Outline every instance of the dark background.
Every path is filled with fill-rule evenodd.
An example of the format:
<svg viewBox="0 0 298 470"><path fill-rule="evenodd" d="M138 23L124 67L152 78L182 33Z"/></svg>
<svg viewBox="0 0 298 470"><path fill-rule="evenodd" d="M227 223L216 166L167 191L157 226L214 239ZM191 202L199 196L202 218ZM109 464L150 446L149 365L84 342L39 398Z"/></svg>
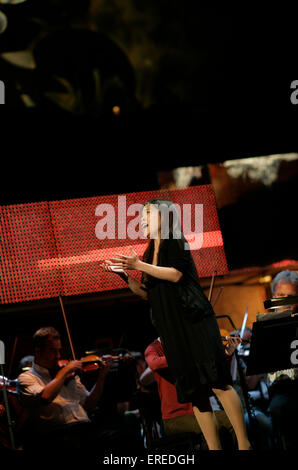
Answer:
<svg viewBox="0 0 298 470"><path fill-rule="evenodd" d="M88 1L78 0L74 2L53 0L38 1L28 0L24 4L1 6L8 18L8 28L0 37L0 52L33 48L37 69L29 71L10 65L0 58L1 79L6 83L7 105L1 108L1 163L6 187L1 190L1 204L143 190L157 188L157 171L164 169L222 161L233 158L295 151L298 107L290 102L290 83L298 78L296 17L293 9L279 6L266 9L245 6L234 8L205 6L202 2L170 0L141 2L130 0ZM53 82L53 74L65 78L84 94L84 109L77 113L63 110L45 97L45 91L66 91ZM94 110L91 104L96 99L91 74L96 67L105 86L101 90L102 103ZM17 85L37 102L36 108L26 108L20 100ZM120 116L113 116L111 109L115 103L121 106ZM122 86L112 86L109 80L117 77ZM140 57L150 63L149 71L141 62ZM90 21L97 31L90 33Z"/></svg>
<svg viewBox="0 0 298 470"><path fill-rule="evenodd" d="M297 128L298 106L291 103L291 82L298 79L297 51L298 47L297 18L292 6L263 8L244 5L233 9L224 4L220 7L205 6L202 2L170 0L140 2L131 0L87 1L29 0L21 5L0 7L8 16L8 29L0 37L0 52L32 48L38 69L31 71L10 65L0 58L0 78L6 84L6 105L0 107L1 205L159 189L158 172L182 166L200 165L232 159L297 151ZM263 265L283 259L297 259L297 246L295 232L297 177L288 182L278 183L245 196L236 204L220 209L219 214L229 269L255 265ZM98 300L87 305L68 307L79 332L82 327L80 315L87 308L89 313L85 331L99 331L101 327L97 311L101 304L100 319L108 325L108 318L121 318L132 309L137 316L139 303L131 304L116 300L112 306ZM55 323L59 308L54 304L35 319L30 307L21 322L6 309L4 331L8 332L18 322L19 330L29 334L36 323ZM71 110L63 109L47 97L47 92L64 93L66 88L57 83L56 76L62 77L82 94L82 102ZM129 344L132 348L140 332L148 330L148 315L138 326L138 317L130 316L127 325L136 334ZM20 89L36 102L35 108L26 108L20 98ZM102 86L96 95L93 71L97 70ZM116 116L111 112L114 105L120 106L120 115ZM141 344L145 344L149 338L141 338Z"/></svg>
<svg viewBox="0 0 298 470"><path fill-rule="evenodd" d="M29 71L10 65L0 58L1 79L6 83L6 106L1 106L1 164L6 186L1 192L1 204L143 190L157 188L157 170L222 161L233 158L295 151L298 107L290 102L290 83L298 78L296 17L293 10L286 7L272 7L263 11L261 7L207 7L200 2L171 0L139 2L131 0L88 1L78 0L74 2L46 0L42 4L35 0L28 0L24 4L1 6L8 18L8 28L0 37L0 51L20 50L32 47L37 65L37 70ZM45 97L46 91L65 91L53 83L53 74L65 78L84 94L84 109L78 113L65 111ZM91 105L96 98L91 77L96 67L103 82L110 85L101 90L102 103L94 110ZM20 99L20 88L37 102L36 108L26 108ZM120 116L114 116L110 110L115 103L121 106ZM140 56L151 63L150 72L140 65ZM118 78L122 86L110 86L111 77ZM97 30L90 32L90 20ZM79 17L84 20L76 27ZM140 52L134 52L138 45Z"/></svg>

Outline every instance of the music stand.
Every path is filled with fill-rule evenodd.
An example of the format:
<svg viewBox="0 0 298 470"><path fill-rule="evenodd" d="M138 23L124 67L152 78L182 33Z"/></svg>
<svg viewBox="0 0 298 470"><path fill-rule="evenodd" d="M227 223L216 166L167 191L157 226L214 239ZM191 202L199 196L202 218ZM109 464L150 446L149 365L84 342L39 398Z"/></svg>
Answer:
<svg viewBox="0 0 298 470"><path fill-rule="evenodd" d="M274 372L281 370L294 368L298 365L291 362L291 355L293 351L292 345L293 341L298 339L298 317L295 315L289 315L282 318L270 318L266 319L266 315L263 315L262 321L258 321L253 324L250 349L250 353L247 360L247 375L251 375Z"/></svg>
<svg viewBox="0 0 298 470"><path fill-rule="evenodd" d="M273 309L279 307L288 307L294 305L298 305L298 296L285 296L287 297L282 297L269 299L265 301L264 302L264 308L267 309Z"/></svg>

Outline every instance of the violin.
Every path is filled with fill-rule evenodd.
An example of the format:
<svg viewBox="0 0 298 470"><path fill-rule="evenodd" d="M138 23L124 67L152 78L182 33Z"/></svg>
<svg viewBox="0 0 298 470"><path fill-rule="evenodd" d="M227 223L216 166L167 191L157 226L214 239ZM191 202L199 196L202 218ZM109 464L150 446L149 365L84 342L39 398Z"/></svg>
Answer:
<svg viewBox="0 0 298 470"><path fill-rule="evenodd" d="M79 359L82 363L82 371L87 372L97 370L105 365L105 361L104 356L99 356L95 354L89 354ZM71 350L72 356L72 360L76 360L75 352L74 349L67 320L63 302L61 294L58 296L64 321ZM111 357L114 359L120 359L129 360L133 359L133 356L125 354L124 355L112 355ZM58 360L58 369L52 373L56 372L61 368L66 366L71 361L67 360ZM73 378L76 374L75 372L71 372L67 376L67 378Z"/></svg>
<svg viewBox="0 0 298 470"><path fill-rule="evenodd" d="M228 335L230 336L221 336L222 341L228 341L229 339L238 337L240 336L232 336ZM245 343L244 344L250 341L251 340L244 340L240 338L241 339L241 343Z"/></svg>
<svg viewBox="0 0 298 470"><path fill-rule="evenodd" d="M100 365L104 363L104 361L98 356L93 355L89 355L84 357L83 356L80 360L82 363L82 370L83 372L87 372L91 370L95 370L99 369ZM70 360L62 359L58 361L58 365L61 369L67 365L71 362Z"/></svg>
<svg viewBox="0 0 298 470"><path fill-rule="evenodd" d="M97 370L103 366L105 362L104 362L103 358L95 355L90 355L83 357L79 360L82 362L82 368L80 371L76 371L70 372L67 376L68 379L72 378L80 372L86 372L93 371ZM58 367L54 370L52 372L53 375L57 375L55 374L61 369L68 365L71 361L72 360L62 359L58 361Z"/></svg>
<svg viewBox="0 0 298 470"><path fill-rule="evenodd" d="M233 335L231 336L228 331L224 329L220 329L221 338L225 346L230 338L235 338L240 336ZM244 339L240 338L241 340L241 345L245 345L251 342L251 339Z"/></svg>
<svg viewBox="0 0 298 470"><path fill-rule="evenodd" d="M228 342L228 339L232 337L230 335L228 331L229 330L224 329L220 329L221 339L222 341L224 346L226 346Z"/></svg>
<svg viewBox="0 0 298 470"><path fill-rule="evenodd" d="M81 358L80 360L82 363L82 372L86 372L95 371L101 368L105 365L105 356L99 356L94 354L90 354ZM124 360L131 360L132 356L128 355L111 355L112 359L117 360L115 359ZM58 361L58 367L61 368L65 367L65 366L72 361L63 359ZM70 378L77 374L74 372L71 372L66 378Z"/></svg>
<svg viewBox="0 0 298 470"><path fill-rule="evenodd" d="M105 365L105 356L108 356L115 360L120 360L129 361L132 359L134 359L132 355L121 355L123 354L117 355L108 355L108 354L101 356L91 354L88 355L83 357L79 360L82 362L83 370L85 372L96 370L100 367L104 365ZM60 360L59 363L60 367L63 367L67 365L70 361L68 360Z"/></svg>
<svg viewBox="0 0 298 470"><path fill-rule="evenodd" d="M223 342L223 343L225 347L228 343L228 341L229 339L239 337L239 336L230 335L228 331L224 329L220 329L221 339ZM249 340L244 340L240 338L241 339L241 343L242 345L247 343L251 341Z"/></svg>
<svg viewBox="0 0 298 470"><path fill-rule="evenodd" d="M103 357L101 357L94 355L88 355L78 360L82 362L82 371L85 372L93 371L94 370L98 370L101 366L105 364ZM72 361L63 359L58 361L58 365L61 369L62 368L69 364Z"/></svg>

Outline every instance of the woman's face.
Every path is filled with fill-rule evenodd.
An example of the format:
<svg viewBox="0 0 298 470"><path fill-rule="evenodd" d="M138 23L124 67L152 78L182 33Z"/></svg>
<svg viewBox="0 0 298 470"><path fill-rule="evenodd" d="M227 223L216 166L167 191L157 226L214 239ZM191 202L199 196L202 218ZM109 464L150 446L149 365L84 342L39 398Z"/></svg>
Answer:
<svg viewBox="0 0 298 470"><path fill-rule="evenodd" d="M142 213L141 222L141 226L145 237L150 239L157 238L160 232L160 228L161 220L160 214L157 208L150 204L147 204L143 209Z"/></svg>

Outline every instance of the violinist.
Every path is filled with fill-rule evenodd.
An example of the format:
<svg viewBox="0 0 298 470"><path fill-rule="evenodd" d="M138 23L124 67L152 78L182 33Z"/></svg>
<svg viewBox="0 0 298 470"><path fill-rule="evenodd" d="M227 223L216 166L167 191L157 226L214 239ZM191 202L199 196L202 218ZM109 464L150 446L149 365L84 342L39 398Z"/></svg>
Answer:
<svg viewBox="0 0 298 470"><path fill-rule="evenodd" d="M273 429L275 436L282 435L283 447L287 450L292 450L296 449L298 440L297 422L298 416L298 402L297 398L298 386L298 368L291 368L293 369L282 370L267 374L267 380L269 395L269 406L268 410L270 413ZM285 270L278 273L273 280L272 287L273 298L277 298L298 295L298 273L295 271ZM286 306L284 307L279 307L278 311L290 309ZM289 308L294 311L297 311L297 305Z"/></svg>
<svg viewBox="0 0 298 470"><path fill-rule="evenodd" d="M106 376L113 362L112 356L106 356L94 386L89 393L77 374L82 371L83 365L82 361L75 360L68 362L62 369L58 364L61 357L61 341L59 332L50 326L38 330L33 336L34 346L34 359L32 368L20 374L18 378L18 393L21 403L29 410L31 430L41 438L49 439L54 436L62 436L64 440L66 436L78 436L88 430L89 418L87 412L95 408L102 394Z"/></svg>
<svg viewBox="0 0 298 470"><path fill-rule="evenodd" d="M245 421L249 433L252 433L258 448L265 450L272 450L272 436L269 418L267 416L264 412L264 406L266 406L266 395L265 375L246 375L247 366L244 357L243 352L249 348L252 334L252 329L248 327L243 330L238 361L238 366L242 370L247 388L250 403L253 409L254 429L251 428L251 424L245 404L245 400L243 394L243 390L241 385L239 373L236 374L234 383L234 387L238 394L243 404L245 411ZM236 330L229 333L232 337L236 337L240 335L241 330ZM232 363L230 368L233 368Z"/></svg>

